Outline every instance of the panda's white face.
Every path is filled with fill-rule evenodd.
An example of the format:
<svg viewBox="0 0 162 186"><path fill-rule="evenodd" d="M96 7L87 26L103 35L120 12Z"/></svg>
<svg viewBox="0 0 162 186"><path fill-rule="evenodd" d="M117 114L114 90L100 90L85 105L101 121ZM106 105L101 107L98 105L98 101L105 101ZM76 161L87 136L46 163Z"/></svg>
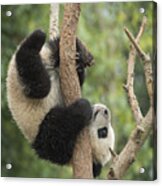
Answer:
<svg viewBox="0 0 162 186"><path fill-rule="evenodd" d="M105 165L111 158L111 154L109 148L112 148L113 150L115 141L114 131L111 125L111 115L110 111L105 105L101 104L95 104L93 107L93 113L91 121L90 126L89 125L91 143L93 156L94 161L101 163L103 165Z"/></svg>
<svg viewBox="0 0 162 186"><path fill-rule="evenodd" d="M99 103L94 105L93 106L93 111L92 122L95 122L96 126L100 126L104 125L103 126L107 125L107 123L111 121L111 117L110 110L104 105Z"/></svg>

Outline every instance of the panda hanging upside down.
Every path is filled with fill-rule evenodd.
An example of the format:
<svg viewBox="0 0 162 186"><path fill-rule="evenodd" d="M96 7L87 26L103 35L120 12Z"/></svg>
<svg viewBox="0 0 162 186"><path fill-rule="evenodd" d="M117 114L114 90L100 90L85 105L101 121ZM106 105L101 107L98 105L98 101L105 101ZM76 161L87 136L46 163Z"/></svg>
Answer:
<svg viewBox="0 0 162 186"><path fill-rule="evenodd" d="M102 167L110 160L111 156L109 148L114 148L114 144L115 138L113 129L111 125L111 117L110 112L106 106L101 104L96 104L92 106L87 99L79 99L69 106L65 106L60 87L59 70L59 38L58 38L45 44L45 33L40 30L36 30L21 43L11 60L8 71L7 82L7 94L9 107L14 119L24 135L32 145L39 157L50 161L57 164L62 165L69 163L72 157L74 148L78 134L85 126L89 126L90 137L91 141L93 157L93 171L94 177L99 175ZM84 81L85 65L85 61L90 62L93 58L89 52L85 57L84 52L84 47L80 41L76 38L76 43L78 58L76 61L76 68L80 84L81 87Z"/></svg>

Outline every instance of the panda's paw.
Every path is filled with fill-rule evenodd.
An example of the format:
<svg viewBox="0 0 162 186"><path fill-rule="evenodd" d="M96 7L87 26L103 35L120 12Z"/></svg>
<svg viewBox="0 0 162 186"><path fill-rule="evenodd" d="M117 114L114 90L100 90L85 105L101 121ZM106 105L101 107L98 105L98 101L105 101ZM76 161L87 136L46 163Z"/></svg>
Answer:
<svg viewBox="0 0 162 186"><path fill-rule="evenodd" d="M46 35L42 30L38 29L36 30L27 37L23 42L21 46L20 50L22 49L26 49L26 51L33 51L31 52L39 53L44 43L45 43Z"/></svg>
<svg viewBox="0 0 162 186"><path fill-rule="evenodd" d="M84 67L84 68L88 66L91 66L92 65L94 61L94 57L93 56L87 49L81 41L81 39L80 41L78 37L76 40L76 42L77 54L76 52L77 63L81 65L81 63Z"/></svg>
<svg viewBox="0 0 162 186"><path fill-rule="evenodd" d="M77 112L84 117L85 121L85 123L88 123L88 120L89 122L92 116L92 107L89 101L86 99L80 98L82 99L77 100L73 105L75 107L75 111Z"/></svg>

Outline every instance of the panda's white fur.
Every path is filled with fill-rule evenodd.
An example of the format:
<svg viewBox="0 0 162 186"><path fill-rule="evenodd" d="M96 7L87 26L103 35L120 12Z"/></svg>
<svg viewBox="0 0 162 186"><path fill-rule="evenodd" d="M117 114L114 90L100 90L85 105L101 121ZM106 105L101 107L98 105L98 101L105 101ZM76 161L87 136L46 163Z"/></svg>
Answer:
<svg viewBox="0 0 162 186"><path fill-rule="evenodd" d="M61 93L58 73L55 69L55 71L51 68L50 59L49 61L50 52L49 48L45 45L42 49L40 53L43 62L50 76L51 82L51 87L50 92L46 98L42 99L32 99L25 96L23 90L24 87L20 81L16 67L15 55L14 54L9 64L7 79L7 94L8 104L11 111L12 115L18 126L21 130L26 138L32 143L35 139L36 135L38 134L39 126L44 118L51 108L58 104L62 104L62 102Z"/></svg>
<svg viewBox="0 0 162 186"><path fill-rule="evenodd" d="M90 126L89 127L91 143L92 148L93 158L94 162L98 162L102 164L103 167L111 158L111 154L109 148L114 149L115 140L115 136L114 131L111 125L111 114L109 109L104 105L99 103L100 104L95 104L93 107L93 114ZM102 127L107 127L108 131L108 133L107 137L103 138L98 138L98 132L97 134L99 128L104 128ZM107 112L109 113L105 114L105 110L109 111ZM98 113L95 117L95 113L98 112Z"/></svg>

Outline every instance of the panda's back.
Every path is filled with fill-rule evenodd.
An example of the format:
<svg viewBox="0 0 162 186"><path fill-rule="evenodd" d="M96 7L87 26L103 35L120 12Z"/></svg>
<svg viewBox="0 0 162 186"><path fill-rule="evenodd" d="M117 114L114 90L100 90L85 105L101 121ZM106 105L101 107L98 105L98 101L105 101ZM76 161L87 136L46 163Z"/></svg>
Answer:
<svg viewBox="0 0 162 186"><path fill-rule="evenodd" d="M23 90L23 86L19 79L18 74L16 68L15 59L15 55L14 55L9 65L7 80L7 92L8 104L11 111L13 117L19 127L25 136L29 141L29 142L33 142L39 129L39 126L42 122L47 113L49 112L51 108L60 103L61 101L60 87L57 86L60 84L55 82L60 80L59 79L55 79L55 76L51 77L51 88L50 92L47 97L46 97L42 99L33 99L26 97Z"/></svg>

